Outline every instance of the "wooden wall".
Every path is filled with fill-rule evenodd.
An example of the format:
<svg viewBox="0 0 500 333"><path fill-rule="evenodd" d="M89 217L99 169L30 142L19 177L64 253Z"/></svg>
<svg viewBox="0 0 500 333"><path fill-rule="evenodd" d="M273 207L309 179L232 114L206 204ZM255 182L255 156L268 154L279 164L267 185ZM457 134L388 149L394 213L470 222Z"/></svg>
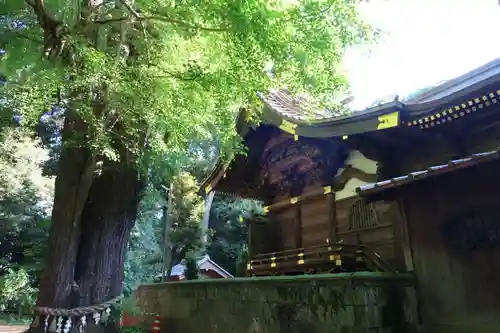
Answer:
<svg viewBox="0 0 500 333"><path fill-rule="evenodd" d="M395 237L394 226L399 226L401 219L400 210L396 201L386 202L367 203L359 197L355 197L336 201L336 219L334 233L337 241L348 238L352 241L353 237L380 255L383 259L396 267L400 266L398 255L395 245ZM280 210L271 212L272 220L276 228L276 233L280 235L280 239L276 238L274 243L280 242L280 250L286 250L325 244L329 238L328 225L331 221L329 217L334 210L327 195L321 195L312 199L287 206ZM296 233L300 233L299 238Z"/></svg>
<svg viewBox="0 0 500 333"><path fill-rule="evenodd" d="M383 252L393 257L393 234L389 232L392 221L381 222L371 220L365 224L356 225L350 222L351 216L359 210L354 210L350 207L360 199L355 192L355 187L370 181L376 181L377 163L367 158L357 150L350 150L345 163L350 167L341 169L337 179L330 179L338 188L336 194L330 193L324 194L324 188L320 182L321 177L311 177L310 182L305 185L297 203L289 204L291 193L281 193L273 197L269 202L271 207L279 206L279 209L273 208L270 213L276 233L280 235L280 239L276 239L275 243L279 243L282 251L325 244L329 241L334 241L342 239L334 236L337 232L356 236L371 244L377 243L377 247ZM381 214L384 215L387 209L381 206L378 213L368 217L372 219ZM337 219L346 219L346 221L341 221L338 227L331 227L335 222L334 214L338 215ZM298 158L305 152L295 151L295 159L302 161ZM335 197L340 208L336 208ZM381 220L387 220L387 216L382 216ZM273 174L272 170L263 173ZM363 229L370 229L364 233ZM364 213L363 209L358 213ZM314 197L309 195L315 193Z"/></svg>
<svg viewBox="0 0 500 333"><path fill-rule="evenodd" d="M302 232L302 243L303 247L326 244L328 236L329 211L332 207L328 207L328 202L326 196L320 196L313 200L307 201L302 204L300 208L301 212Z"/></svg>
<svg viewBox="0 0 500 333"><path fill-rule="evenodd" d="M339 241L345 237L355 237L363 244L369 247L377 253L385 260L397 266L396 262L395 243L395 234L393 230L393 226L398 224L401 219L397 202L379 202L368 204L359 197L355 197L337 202L337 228L336 233Z"/></svg>
<svg viewBox="0 0 500 333"><path fill-rule="evenodd" d="M252 221L249 230L249 246L250 256L253 256L257 254L275 252L281 250L281 237L278 229L277 231L276 224L272 221L260 222Z"/></svg>
<svg viewBox="0 0 500 333"><path fill-rule="evenodd" d="M317 245L325 244L328 237L328 216L330 207L328 206L326 196L318 196L318 197L302 202L287 206L280 210L275 212L270 212L274 223L276 223L281 239L282 250L286 250ZM300 232L300 239L297 239L296 232Z"/></svg>
<svg viewBox="0 0 500 333"><path fill-rule="evenodd" d="M500 244L498 240L500 236L500 178L498 174L500 162L492 162L419 182L401 189L407 220L407 225L415 273L418 280L418 293L421 315L425 332L447 333L452 332L475 333L500 332ZM452 230L455 224L444 224L451 219L471 211L487 212L493 209L499 213L489 216L489 230L481 229L481 221L469 221L468 230L459 234ZM472 236L488 242L487 248L467 249L461 250L452 244L470 241Z"/></svg>
<svg viewBox="0 0 500 333"><path fill-rule="evenodd" d="M500 145L500 123L496 122L491 124L486 128L482 128L468 133L463 133L460 138L446 137L442 135L436 135L429 138L432 140L424 144L420 142L412 144L404 150L404 153L398 156L397 159L401 166L400 175L407 174L411 172L422 170L434 165L445 164L449 161L454 159L467 157L473 154L496 150Z"/></svg>
<svg viewBox="0 0 500 333"><path fill-rule="evenodd" d="M276 226L280 235L281 246L281 250L287 250L297 248L295 241L295 224L299 222L296 218L295 207L291 206L286 207L288 208L272 213L271 212L273 219L272 223L275 223Z"/></svg>

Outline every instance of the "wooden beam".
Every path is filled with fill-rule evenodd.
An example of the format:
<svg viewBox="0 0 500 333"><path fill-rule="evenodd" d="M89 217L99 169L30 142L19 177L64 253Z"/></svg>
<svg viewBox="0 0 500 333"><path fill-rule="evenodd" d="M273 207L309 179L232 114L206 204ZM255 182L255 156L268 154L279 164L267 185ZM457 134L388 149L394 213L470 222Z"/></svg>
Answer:
<svg viewBox="0 0 500 333"><path fill-rule="evenodd" d="M331 192L326 194L326 197L328 209L328 217L327 221L328 225L327 224L328 236L328 241L331 245L337 242L337 218L336 201L335 192Z"/></svg>
<svg viewBox="0 0 500 333"><path fill-rule="evenodd" d="M400 199L394 202L398 205L399 214L399 218L397 221L393 221L393 228L395 240L395 244L397 253L396 258L398 261L398 268L402 268L403 271L410 272L414 271L413 257L412 253L409 233L408 228L408 221L406 211L407 207L405 206L408 200Z"/></svg>
<svg viewBox="0 0 500 333"><path fill-rule="evenodd" d="M251 217L248 222L248 241L247 239L248 245L248 255L250 259L254 254L253 251L252 241L253 239L253 235L255 231L255 222Z"/></svg>
<svg viewBox="0 0 500 333"><path fill-rule="evenodd" d="M369 132L367 135L368 136L370 141L376 141L378 146L379 145L383 147L380 148L392 148L400 146L402 138L397 136L396 132L394 129L390 134L386 132L382 131Z"/></svg>
<svg viewBox="0 0 500 333"><path fill-rule="evenodd" d="M281 210L297 203L312 199L320 196L325 195L325 188L318 188L302 195L295 197L290 198L271 205L264 208L266 209L263 209L267 212L272 211L276 211Z"/></svg>
<svg viewBox="0 0 500 333"><path fill-rule="evenodd" d="M295 205L294 210L294 214L295 230L294 235L295 233L295 247L297 248L301 248L302 246L302 222L301 209L301 205Z"/></svg>

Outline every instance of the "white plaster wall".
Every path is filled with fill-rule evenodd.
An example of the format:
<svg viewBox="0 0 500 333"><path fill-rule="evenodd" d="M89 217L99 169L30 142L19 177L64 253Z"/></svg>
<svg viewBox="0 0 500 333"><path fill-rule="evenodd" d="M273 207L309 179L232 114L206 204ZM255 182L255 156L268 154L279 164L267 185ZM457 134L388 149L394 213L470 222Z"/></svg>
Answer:
<svg viewBox="0 0 500 333"><path fill-rule="evenodd" d="M368 174L376 174L377 170L377 162L369 159L365 157L362 153L356 150L351 150L347 159L344 165L349 165L362 171ZM368 183L355 178L351 178L347 183L344 189L336 193L336 200L340 200L352 197L357 196L356 189L357 187L362 186L368 184ZM341 174L344 169L340 169L337 175Z"/></svg>

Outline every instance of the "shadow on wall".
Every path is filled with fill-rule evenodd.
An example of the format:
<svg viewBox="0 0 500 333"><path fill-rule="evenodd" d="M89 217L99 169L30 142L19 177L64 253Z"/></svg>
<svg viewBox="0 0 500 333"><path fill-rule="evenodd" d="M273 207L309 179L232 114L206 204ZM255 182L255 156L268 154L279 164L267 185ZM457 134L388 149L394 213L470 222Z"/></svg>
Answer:
<svg viewBox="0 0 500 333"><path fill-rule="evenodd" d="M345 332L412 332L416 325L416 308L412 278L406 275L394 275L383 273L361 272L357 273L285 277L243 278L222 280L174 282L141 286L138 291L138 305L145 312L159 311L162 319L162 326L168 333L231 333L235 332L270 333L312 333Z"/></svg>

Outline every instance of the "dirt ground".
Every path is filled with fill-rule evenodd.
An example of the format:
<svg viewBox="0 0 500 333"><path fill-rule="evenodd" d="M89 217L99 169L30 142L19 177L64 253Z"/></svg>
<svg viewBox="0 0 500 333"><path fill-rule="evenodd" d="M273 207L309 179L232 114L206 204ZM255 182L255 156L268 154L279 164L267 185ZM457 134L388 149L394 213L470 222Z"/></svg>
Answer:
<svg viewBox="0 0 500 333"><path fill-rule="evenodd" d="M0 325L0 333L20 333L28 329L28 326L26 325Z"/></svg>

